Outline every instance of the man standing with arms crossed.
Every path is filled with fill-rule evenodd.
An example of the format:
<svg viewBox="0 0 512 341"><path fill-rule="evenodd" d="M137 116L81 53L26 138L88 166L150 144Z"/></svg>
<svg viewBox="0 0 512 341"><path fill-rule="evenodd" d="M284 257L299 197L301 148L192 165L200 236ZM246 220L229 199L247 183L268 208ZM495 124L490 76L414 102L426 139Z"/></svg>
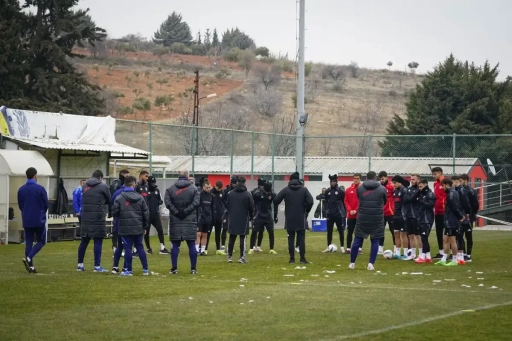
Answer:
<svg viewBox="0 0 512 341"><path fill-rule="evenodd" d="M420 178L419 174L412 174L410 180L410 185L403 199L403 205L402 209L404 216L406 228L409 240L410 254L402 258L404 260L414 260L416 257L416 243L418 244L419 254L422 254L421 234L419 226L419 201L420 191L418 185L420 181Z"/></svg>
<svg viewBox="0 0 512 341"><path fill-rule="evenodd" d="M439 250L438 254L433 259L441 259L444 253L443 248L444 218L445 204L447 193L444 189L442 184L442 180L444 179L443 171L441 167L435 167L431 169L434 180L433 191L436 197L436 202L434 208L434 219L436 230L436 236Z"/></svg>
<svg viewBox="0 0 512 341"><path fill-rule="evenodd" d="M260 233L263 234L265 229L268 231L269 237L270 254L278 254L274 249L274 223L277 223L278 219L278 207L273 204L276 195L272 190L272 183L265 182L262 189L257 189L253 194L253 198L255 206L255 216L253 224L253 229L251 235L249 255L253 253L256 246L257 239L260 244L258 249L261 250L261 241L259 241Z"/></svg>
<svg viewBox="0 0 512 341"><path fill-rule="evenodd" d="M297 241L299 249L300 259L300 264L309 264L305 257L305 231L306 219L314 204L313 198L308 189L301 184L299 172L291 173L289 185L281 190L277 195L274 202L275 207L278 207L280 203L284 200L285 204L285 224L288 235L288 249L290 257L289 263L294 265L295 261L294 248L295 235L297 235Z"/></svg>
<svg viewBox="0 0 512 341"><path fill-rule="evenodd" d="M26 269L29 273L37 273L33 263L33 259L46 243L46 216L49 205L47 193L43 186L37 184L37 170L31 167L26 170L26 184L20 187L17 194L19 210L21 211L23 227L25 234L25 258L23 258L23 262ZM34 246L34 238L37 242Z"/></svg>
<svg viewBox="0 0 512 341"><path fill-rule="evenodd" d="M350 248L352 243L354 233L357 219L359 200L357 196L357 189L361 183L362 176L359 172L353 175L353 183L347 190L345 194L344 202L347 213L347 249L345 253L350 254L351 250ZM359 254L362 254L362 250L361 247L358 251Z"/></svg>
<svg viewBox="0 0 512 341"><path fill-rule="evenodd" d="M214 202L216 215L214 216L214 220L213 224L215 231L216 255L226 255L225 251L226 230L223 225L223 218L225 211L225 204L223 186L222 181L218 180L216 183L215 187L211 189L211 193L213 194L214 198Z"/></svg>
<svg viewBox="0 0 512 341"><path fill-rule="evenodd" d="M344 202L345 195L345 191L338 186L338 174L330 175L329 173L330 187L326 189L325 194L324 193L327 209L326 209L327 229L327 249L322 252L329 252L329 247L332 243L332 238L335 223L339 234L340 246L340 252L344 254L344 234L346 223L346 214Z"/></svg>
<svg viewBox="0 0 512 341"><path fill-rule="evenodd" d="M239 177L237 184L232 191L229 192L226 206L228 215L228 231L229 235L228 250L228 262L232 262L233 251L237 236L240 238L240 257L238 261L240 263L248 263L245 257L246 253L246 238L249 233L249 222L253 219L254 211L254 202L251 193L247 191L246 180L244 177Z"/></svg>

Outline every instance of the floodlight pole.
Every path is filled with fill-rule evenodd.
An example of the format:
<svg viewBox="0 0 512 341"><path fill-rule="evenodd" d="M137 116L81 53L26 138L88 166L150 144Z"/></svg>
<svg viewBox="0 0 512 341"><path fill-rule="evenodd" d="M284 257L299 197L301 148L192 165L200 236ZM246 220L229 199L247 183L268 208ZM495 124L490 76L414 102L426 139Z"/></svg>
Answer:
<svg viewBox="0 0 512 341"><path fill-rule="evenodd" d="M300 178L304 179L304 127L300 122L300 117L305 114L305 108L304 104L305 100L304 94L305 74L305 0L300 0L299 29L299 49L298 72L297 101L296 128L296 171L300 174Z"/></svg>
<svg viewBox="0 0 512 341"><path fill-rule="evenodd" d="M194 73L195 73L194 88L194 105L193 120L194 132L192 132L196 135L194 136L195 142L194 140L195 147L196 148L192 147L194 155L199 155L199 146L198 137L199 133L198 129L199 121L199 71L197 68Z"/></svg>

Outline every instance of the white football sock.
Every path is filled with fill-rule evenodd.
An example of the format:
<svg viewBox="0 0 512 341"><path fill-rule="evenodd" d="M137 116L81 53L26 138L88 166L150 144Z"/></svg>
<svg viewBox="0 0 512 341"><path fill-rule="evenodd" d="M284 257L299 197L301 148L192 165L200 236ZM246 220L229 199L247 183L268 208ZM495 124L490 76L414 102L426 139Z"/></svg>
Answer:
<svg viewBox="0 0 512 341"><path fill-rule="evenodd" d="M200 251L203 252L205 251L205 247L203 244L200 248Z"/></svg>
<svg viewBox="0 0 512 341"><path fill-rule="evenodd" d="M432 253L428 252L426 254L426 259L431 259L431 254Z"/></svg>
<svg viewBox="0 0 512 341"><path fill-rule="evenodd" d="M419 254L422 254L423 252L422 248L419 248Z"/></svg>
<svg viewBox="0 0 512 341"><path fill-rule="evenodd" d="M379 252L383 252L383 246L379 246L378 251Z"/></svg>
<svg viewBox="0 0 512 341"><path fill-rule="evenodd" d="M447 258L447 255L445 254L443 254L441 261L442 261L446 262Z"/></svg>
<svg viewBox="0 0 512 341"><path fill-rule="evenodd" d="M160 249L161 251L165 249L165 245L162 243L160 243Z"/></svg>
<svg viewBox="0 0 512 341"><path fill-rule="evenodd" d="M200 252L200 249L199 244L195 244L196 250L198 252Z"/></svg>
<svg viewBox="0 0 512 341"><path fill-rule="evenodd" d="M83 267L83 263L78 263L78 267Z"/></svg>
<svg viewBox="0 0 512 341"><path fill-rule="evenodd" d="M411 248L411 255L412 257L416 257L416 248Z"/></svg>
<svg viewBox="0 0 512 341"><path fill-rule="evenodd" d="M425 254L424 253L420 253L420 256L419 257L423 259L425 259Z"/></svg>

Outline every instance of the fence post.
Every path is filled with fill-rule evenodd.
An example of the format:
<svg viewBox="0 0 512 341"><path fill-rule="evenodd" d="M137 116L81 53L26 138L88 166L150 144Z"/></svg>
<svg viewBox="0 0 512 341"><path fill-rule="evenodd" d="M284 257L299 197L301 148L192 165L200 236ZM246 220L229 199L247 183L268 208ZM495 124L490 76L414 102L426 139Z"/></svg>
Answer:
<svg viewBox="0 0 512 341"><path fill-rule="evenodd" d="M150 120L149 125L149 162L149 172L152 176L152 161L153 161L152 157L153 153L152 146L152 123Z"/></svg>
<svg viewBox="0 0 512 341"><path fill-rule="evenodd" d="M231 149L230 166L230 177L234 176L233 175L233 166L234 150L234 146L235 140L234 135L234 131L232 128L231 133Z"/></svg>
<svg viewBox="0 0 512 341"><path fill-rule="evenodd" d="M368 134L368 146L367 150L368 160L368 172L372 171L371 170L372 152L372 134Z"/></svg>
<svg viewBox="0 0 512 341"><path fill-rule="evenodd" d="M196 126L192 126L191 142L190 146L191 156L191 161L192 165L191 170L192 174L195 175L195 143L194 143L196 131Z"/></svg>
<svg viewBox="0 0 512 341"><path fill-rule="evenodd" d="M453 154L452 157L453 164L452 167L452 174L456 174L455 168L456 162L456 133L453 133L453 137L452 148L453 148L452 153Z"/></svg>
<svg viewBox="0 0 512 341"><path fill-rule="evenodd" d="M275 149L275 134L272 134L271 145L271 178L273 186L274 188L274 169Z"/></svg>
<svg viewBox="0 0 512 341"><path fill-rule="evenodd" d="M253 130L251 133L251 180L254 180L254 150L255 138L255 134Z"/></svg>

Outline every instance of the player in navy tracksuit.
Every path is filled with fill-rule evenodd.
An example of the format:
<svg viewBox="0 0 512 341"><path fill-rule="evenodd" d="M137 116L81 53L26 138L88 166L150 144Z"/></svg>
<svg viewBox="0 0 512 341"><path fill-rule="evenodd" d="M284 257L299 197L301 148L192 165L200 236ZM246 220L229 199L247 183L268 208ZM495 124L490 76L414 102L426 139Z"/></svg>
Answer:
<svg viewBox="0 0 512 341"><path fill-rule="evenodd" d="M17 194L18 200L18 205L22 215L23 226L25 233L25 258L22 259L26 269L29 273L37 273L33 263L33 259L46 243L46 214L49 206L47 193L44 187L37 184L37 170L31 167L26 170L27 183L20 187ZM37 242L34 246L34 238Z"/></svg>
<svg viewBox="0 0 512 341"><path fill-rule="evenodd" d="M85 178L80 181L80 186L75 189L72 194L72 199L74 211L75 215L78 217L79 223L81 222L81 218L82 198L82 194L83 186L84 186L86 182Z"/></svg>
<svg viewBox="0 0 512 341"><path fill-rule="evenodd" d="M119 245L115 250L114 254L113 267L111 273L114 274L120 274L119 266L119 262L121 257L123 256L122 237L118 235L119 223L119 217L113 217L113 235L115 232L115 236L117 236L117 241L116 245ZM125 185L123 184L121 188L117 189L113 194L111 200L111 207L118 196L124 191ZM124 261L123 272L126 268L126 261Z"/></svg>

